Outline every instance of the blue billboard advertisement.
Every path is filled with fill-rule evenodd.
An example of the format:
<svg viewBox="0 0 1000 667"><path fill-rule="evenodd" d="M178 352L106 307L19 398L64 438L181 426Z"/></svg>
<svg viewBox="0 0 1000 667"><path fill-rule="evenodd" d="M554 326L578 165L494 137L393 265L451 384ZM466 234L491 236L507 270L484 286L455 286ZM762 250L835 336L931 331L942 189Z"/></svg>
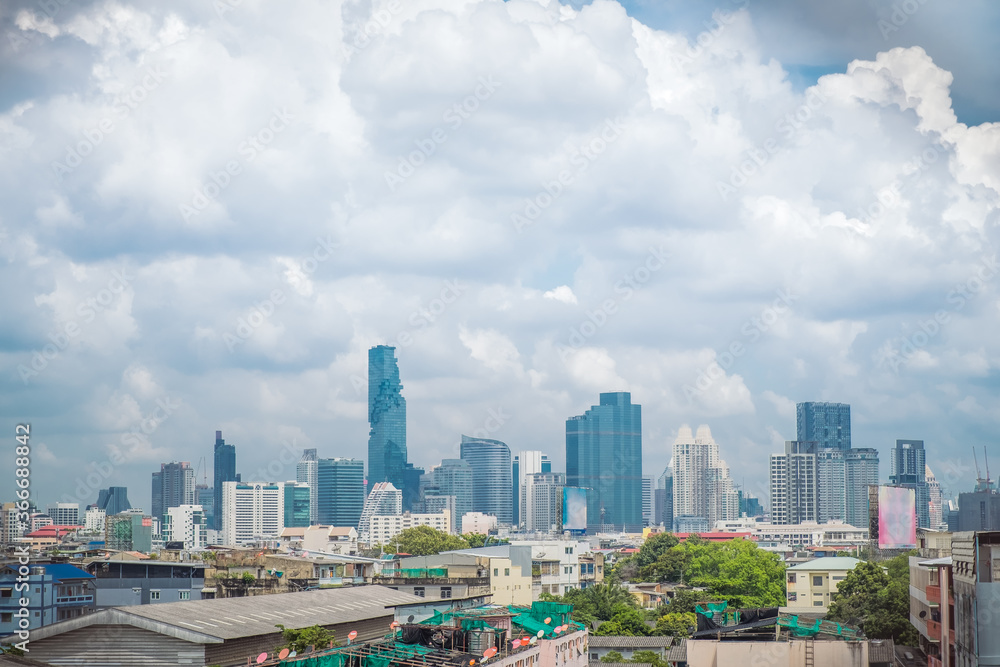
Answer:
<svg viewBox="0 0 1000 667"><path fill-rule="evenodd" d="M585 533L587 526L587 490L584 488L572 487L564 487L563 492L563 530L581 533Z"/></svg>

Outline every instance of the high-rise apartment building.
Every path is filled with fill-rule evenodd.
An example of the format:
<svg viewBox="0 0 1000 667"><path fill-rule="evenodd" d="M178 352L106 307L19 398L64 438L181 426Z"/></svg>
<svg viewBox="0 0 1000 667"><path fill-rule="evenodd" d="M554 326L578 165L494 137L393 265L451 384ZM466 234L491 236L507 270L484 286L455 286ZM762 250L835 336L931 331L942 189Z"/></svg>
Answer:
<svg viewBox="0 0 1000 667"><path fill-rule="evenodd" d="M46 512L55 525L84 525L80 520L80 509L78 503L64 503L61 502L48 505Z"/></svg>
<svg viewBox="0 0 1000 667"><path fill-rule="evenodd" d="M820 523L826 523L830 521L845 521L847 509L846 478L846 461L845 456L850 450L823 448L816 451L817 469L817 481L819 497L818 514Z"/></svg>
<svg viewBox="0 0 1000 667"><path fill-rule="evenodd" d="M499 524L509 526L513 523L512 480L511 454L508 445L498 440L478 438L462 435L460 446L460 457L470 464L473 474L472 510L496 516Z"/></svg>
<svg viewBox="0 0 1000 667"><path fill-rule="evenodd" d="M806 402L797 404L796 408L797 420L797 442L817 442L817 450L826 448L846 450L851 448L851 431L850 404L821 402Z"/></svg>
<svg viewBox="0 0 1000 667"><path fill-rule="evenodd" d="M360 459L344 458L320 458L318 462L318 471L317 475L319 510L317 516L320 524L338 527L358 527L365 499L364 461Z"/></svg>
<svg viewBox="0 0 1000 667"><path fill-rule="evenodd" d="M917 519L919 528L930 528L929 509L929 490L925 478L926 465L924 445L923 440L907 440L897 439L895 445L891 452L889 480L892 484L915 490Z"/></svg>
<svg viewBox="0 0 1000 667"><path fill-rule="evenodd" d="M310 525L318 524L318 458L316 449L305 449L301 458L297 464L296 469L296 481L309 485L310 493Z"/></svg>
<svg viewBox="0 0 1000 667"><path fill-rule="evenodd" d="M728 466L719 458L719 448L707 425L700 426L695 433L685 424L679 430L673 445L673 512L675 517L683 515L690 526L693 517L703 518L707 526L712 527L718 521L739 518L739 497L730 478Z"/></svg>
<svg viewBox="0 0 1000 667"><path fill-rule="evenodd" d="M104 533L105 529L106 515L105 510L95 507L90 507L85 511L84 520L84 530L88 533Z"/></svg>
<svg viewBox="0 0 1000 667"><path fill-rule="evenodd" d="M222 431L217 429L214 447L214 486L214 523L212 527L217 530L222 530L221 512L219 510L222 506L223 483L227 482L238 481L239 477L236 472L236 451L235 446L226 444L222 436Z"/></svg>
<svg viewBox="0 0 1000 667"><path fill-rule="evenodd" d="M284 528L284 484L280 482L254 482L248 483L231 481L223 483L222 516L222 543L226 545L239 545L276 537Z"/></svg>
<svg viewBox="0 0 1000 667"><path fill-rule="evenodd" d="M529 476L542 472L542 461L544 456L541 451L522 451L514 457L512 465L513 499L513 516L516 524L520 526L524 525L526 519L520 506L521 490Z"/></svg>
<svg viewBox="0 0 1000 667"><path fill-rule="evenodd" d="M388 482L377 482L373 486L366 499L364 504L358 526L359 541L369 543L371 531L371 519L375 516L393 516L402 514L402 492Z"/></svg>
<svg viewBox="0 0 1000 667"><path fill-rule="evenodd" d="M311 525L311 490L307 483L287 480L284 484L284 519L283 524L285 528L296 527L307 527Z"/></svg>
<svg viewBox="0 0 1000 667"><path fill-rule="evenodd" d="M394 347L379 345L369 349L368 404L370 431L368 449L368 483L390 482L398 489L404 489L404 471L407 461L406 430L406 402L401 392L402 388Z"/></svg>
<svg viewBox="0 0 1000 667"><path fill-rule="evenodd" d="M572 417L566 420L566 486L587 488L587 514L588 532L598 532L605 526L636 532L642 529L642 438L641 405L632 403L630 392L609 392L599 394L599 405L593 406L582 415Z"/></svg>
<svg viewBox="0 0 1000 667"><path fill-rule="evenodd" d="M164 543L177 542L183 542L183 549L194 549L207 547L207 520L202 507L195 504L168 508L164 517L161 532Z"/></svg>
<svg viewBox="0 0 1000 667"><path fill-rule="evenodd" d="M652 476L643 476L642 481L642 513L644 526L650 526L654 525L654 480Z"/></svg>
<svg viewBox="0 0 1000 667"><path fill-rule="evenodd" d="M158 519L162 522L167 510L172 507L195 504L195 472L189 462L172 462L161 464L160 472L152 474L152 516Z"/></svg>
<svg viewBox="0 0 1000 667"><path fill-rule="evenodd" d="M98 508L105 510L106 516L110 516L122 513L132 508L127 495L127 488L120 486L113 486L106 489L100 489L97 504Z"/></svg>
<svg viewBox="0 0 1000 667"><path fill-rule="evenodd" d="M942 488L931 469L927 466L925 472L925 478L928 490L929 508L928 512L929 520L929 527L933 530L947 530L947 525L944 519Z"/></svg>
<svg viewBox="0 0 1000 667"><path fill-rule="evenodd" d="M563 489L565 485L565 475L561 473L543 473L539 472L530 475L523 479L524 483L521 489L520 507L522 512L524 530L528 532L540 532L557 533L561 531L562 521L562 511Z"/></svg>
<svg viewBox="0 0 1000 667"><path fill-rule="evenodd" d="M878 450L871 448L853 448L845 452L846 480L846 522L850 525L858 527L865 527L869 525L869 485L879 485L879 459Z"/></svg>
<svg viewBox="0 0 1000 667"><path fill-rule="evenodd" d="M770 485L771 497L770 520L772 524L794 524L817 520L819 498L817 480L817 442L786 441L784 453L770 455Z"/></svg>
<svg viewBox="0 0 1000 667"><path fill-rule="evenodd" d="M27 523L19 518L20 511L15 503L11 502L4 503L0 509L0 545L8 545L13 543L24 535L27 527Z"/></svg>

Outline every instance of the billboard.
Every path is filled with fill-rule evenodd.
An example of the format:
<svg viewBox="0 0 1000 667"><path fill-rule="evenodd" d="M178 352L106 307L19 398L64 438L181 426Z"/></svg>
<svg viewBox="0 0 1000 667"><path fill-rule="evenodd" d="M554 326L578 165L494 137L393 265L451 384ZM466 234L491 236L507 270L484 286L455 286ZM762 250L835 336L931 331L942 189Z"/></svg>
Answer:
<svg viewBox="0 0 1000 667"><path fill-rule="evenodd" d="M564 487L563 492L563 530L585 532L587 527L587 491L585 488L573 487Z"/></svg>
<svg viewBox="0 0 1000 667"><path fill-rule="evenodd" d="M878 546L882 549L911 549L916 547L916 514L915 489L892 486L880 486L878 490Z"/></svg>

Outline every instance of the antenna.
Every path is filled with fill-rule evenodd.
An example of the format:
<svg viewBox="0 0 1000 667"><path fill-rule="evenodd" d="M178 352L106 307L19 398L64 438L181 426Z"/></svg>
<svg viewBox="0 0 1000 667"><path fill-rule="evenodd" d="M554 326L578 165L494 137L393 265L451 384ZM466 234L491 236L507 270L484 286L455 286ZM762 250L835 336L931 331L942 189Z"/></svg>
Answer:
<svg viewBox="0 0 1000 667"><path fill-rule="evenodd" d="M980 490L978 487L981 486L982 479L981 477L980 470L978 464L978 458L974 447L973 445L973 450L974 458L976 469L977 474L977 491Z"/></svg>

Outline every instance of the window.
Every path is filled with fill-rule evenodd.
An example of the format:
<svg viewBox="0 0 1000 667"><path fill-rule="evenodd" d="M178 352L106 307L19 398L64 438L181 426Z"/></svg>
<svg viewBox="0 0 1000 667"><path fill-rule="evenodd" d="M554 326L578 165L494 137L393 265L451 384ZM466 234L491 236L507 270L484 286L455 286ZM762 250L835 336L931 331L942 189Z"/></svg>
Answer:
<svg viewBox="0 0 1000 667"><path fill-rule="evenodd" d="M813 606L823 606L823 604L822 600L817 600L813 602Z"/></svg>
<svg viewBox="0 0 1000 667"><path fill-rule="evenodd" d="M797 593L793 592L788 592L787 597L789 602L793 602L797 600Z"/></svg>
<svg viewBox="0 0 1000 667"><path fill-rule="evenodd" d="M510 575L510 568L504 568L504 575L505 577L509 577Z"/></svg>
<svg viewBox="0 0 1000 667"><path fill-rule="evenodd" d="M190 591L178 591L179 599L182 600L189 600L190 598Z"/></svg>
<svg viewBox="0 0 1000 667"><path fill-rule="evenodd" d="M790 573L789 572L787 581L792 584L796 583L796 574L794 573Z"/></svg>
<svg viewBox="0 0 1000 667"><path fill-rule="evenodd" d="M499 568L494 568L493 574L495 575L493 576L499 576Z"/></svg>
<svg viewBox="0 0 1000 667"><path fill-rule="evenodd" d="M823 576L821 575L814 575L813 578L813 586L822 586L823 584Z"/></svg>
<svg viewBox="0 0 1000 667"><path fill-rule="evenodd" d="M13 622L13 613L2 613L0 616L0 622L5 623L9 623Z"/></svg>
<svg viewBox="0 0 1000 667"><path fill-rule="evenodd" d="M413 594L420 597L425 597L425 588L423 587L415 587L413 590Z"/></svg>
<svg viewBox="0 0 1000 667"><path fill-rule="evenodd" d="M156 600L160 600L160 590L151 590L150 593L150 599L151 601Z"/></svg>
<svg viewBox="0 0 1000 667"><path fill-rule="evenodd" d="M452 598L452 587L441 587L440 592L440 599L448 599Z"/></svg>
<svg viewBox="0 0 1000 667"><path fill-rule="evenodd" d="M595 662L599 661L599 657L598 653L591 652L590 655L590 662Z"/></svg>
<svg viewBox="0 0 1000 667"><path fill-rule="evenodd" d="M13 589L11 588L4 588L0 590L0 598L12 598Z"/></svg>
<svg viewBox="0 0 1000 667"><path fill-rule="evenodd" d="M844 579L846 577L842 576L832 576L832 580L835 581L840 581Z"/></svg>

